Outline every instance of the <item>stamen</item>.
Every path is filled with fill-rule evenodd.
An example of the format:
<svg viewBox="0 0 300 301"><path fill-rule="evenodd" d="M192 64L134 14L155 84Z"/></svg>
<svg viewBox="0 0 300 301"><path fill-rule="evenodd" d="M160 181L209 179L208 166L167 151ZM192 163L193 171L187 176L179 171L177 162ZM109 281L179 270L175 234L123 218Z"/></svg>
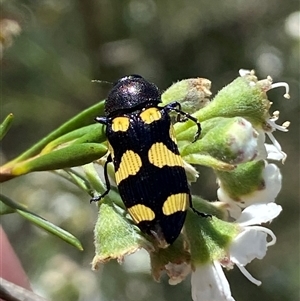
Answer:
<svg viewBox="0 0 300 301"><path fill-rule="evenodd" d="M268 136L273 144L277 149L277 150L282 151L281 147L277 140L275 138L270 132L266 132Z"/></svg>
<svg viewBox="0 0 300 301"><path fill-rule="evenodd" d="M242 265L236 264L237 266L245 277L250 281L258 286L259 286L263 283L262 282L254 278Z"/></svg>
<svg viewBox="0 0 300 301"><path fill-rule="evenodd" d="M279 83L275 83L271 85L271 89L280 87L284 87L286 91L286 92L283 96L285 97L283 98L290 99L289 90L289 85L285 82L277 82Z"/></svg>
<svg viewBox="0 0 300 301"><path fill-rule="evenodd" d="M280 131L287 132L288 130L287 128L281 125L276 124L275 121L279 118L274 117L267 121L268 125L270 125L272 129L272 131L276 130L276 129Z"/></svg>
<svg viewBox="0 0 300 301"><path fill-rule="evenodd" d="M282 163L284 163L287 157L286 153L283 152L280 145L273 135L271 134L273 133L267 132L266 133L273 144L277 149L283 156Z"/></svg>
<svg viewBox="0 0 300 301"><path fill-rule="evenodd" d="M274 245L276 243L277 239L275 235L270 229L260 226L251 226L251 229L255 229L259 231L264 232L270 236L271 237L271 241L267 242L266 246L268 247Z"/></svg>
<svg viewBox="0 0 300 301"><path fill-rule="evenodd" d="M273 118L276 118L276 121L279 117L280 113L281 112L277 110L273 112Z"/></svg>
<svg viewBox="0 0 300 301"><path fill-rule="evenodd" d="M286 121L282 124L282 128L283 127L287 129L290 125L290 121Z"/></svg>

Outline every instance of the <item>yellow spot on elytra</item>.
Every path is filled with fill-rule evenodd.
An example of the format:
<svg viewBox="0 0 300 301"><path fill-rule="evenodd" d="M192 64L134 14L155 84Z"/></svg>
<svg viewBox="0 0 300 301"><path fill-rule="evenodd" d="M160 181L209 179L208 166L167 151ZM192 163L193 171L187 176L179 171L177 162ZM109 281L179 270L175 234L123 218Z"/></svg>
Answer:
<svg viewBox="0 0 300 301"><path fill-rule="evenodd" d="M124 116L122 117L117 117L113 119L112 124L112 130L115 132L122 131L124 132L128 130L130 122L129 118Z"/></svg>
<svg viewBox="0 0 300 301"><path fill-rule="evenodd" d="M177 144L177 141L175 136L175 132L172 124L171 123L169 131L169 135L172 141L176 144Z"/></svg>
<svg viewBox="0 0 300 301"><path fill-rule="evenodd" d="M151 164L152 164L160 168L164 167L165 166L179 166L183 167L183 161L180 155L178 155L169 150L166 146L166 145L161 142L157 142L152 145L148 153L148 158Z"/></svg>
<svg viewBox="0 0 300 301"><path fill-rule="evenodd" d="M153 210L150 208L142 204L138 204L136 205L135 205L130 208L128 208L128 211L130 214L135 223L137 224L143 221L151 221L155 218L155 214Z"/></svg>
<svg viewBox="0 0 300 301"><path fill-rule="evenodd" d="M149 124L153 122L161 119L161 114L158 108L149 108L145 110L140 114L140 118L146 123Z"/></svg>
<svg viewBox="0 0 300 301"><path fill-rule="evenodd" d="M169 196L167 199L164 203L162 208L164 215L170 215L179 211L183 211L187 210L189 203L189 195L186 193L180 193Z"/></svg>
<svg viewBox="0 0 300 301"><path fill-rule="evenodd" d="M142 166L142 162L140 156L134 152L130 150L127 150L122 156L120 164L118 169L115 173L116 181L117 185L123 180L127 178L128 176L132 175L136 175Z"/></svg>

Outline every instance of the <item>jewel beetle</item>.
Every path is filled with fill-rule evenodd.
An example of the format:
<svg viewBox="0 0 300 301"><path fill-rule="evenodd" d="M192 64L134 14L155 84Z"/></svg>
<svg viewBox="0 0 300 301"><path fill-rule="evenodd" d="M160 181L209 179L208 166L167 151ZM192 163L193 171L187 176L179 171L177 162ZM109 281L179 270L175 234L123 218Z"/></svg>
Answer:
<svg viewBox="0 0 300 301"><path fill-rule="evenodd" d="M178 149L171 119L170 112L176 112L178 117L183 121L190 119L197 125L197 131L195 135L195 141L199 137L201 130L200 124L197 119L187 113L182 111L179 103L175 101L165 106L161 106L161 94L157 86L138 75L130 75L122 78L117 81L109 93L105 102L104 117L96 117L96 121L106 126L109 154L104 166L104 173L107 189L102 195L95 197L90 201L98 201L110 192L110 184L107 172L107 166L109 162L113 162L117 187L123 202L134 222L143 232L153 236L157 240L159 247L165 247L174 242L181 232L186 216L186 211L190 207L200 215L206 216L206 214L198 212L192 206L191 196L183 162Z"/></svg>

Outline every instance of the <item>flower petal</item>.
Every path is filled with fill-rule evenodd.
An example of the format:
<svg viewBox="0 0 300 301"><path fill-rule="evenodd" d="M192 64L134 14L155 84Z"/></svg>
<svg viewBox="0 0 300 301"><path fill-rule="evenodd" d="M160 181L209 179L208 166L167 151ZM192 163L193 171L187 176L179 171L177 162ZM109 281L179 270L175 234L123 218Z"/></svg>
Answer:
<svg viewBox="0 0 300 301"><path fill-rule="evenodd" d="M249 195L246 195L242 197L242 199L246 207L252 204L253 203L265 203L274 202L282 186L281 184L282 180L282 176L280 172L280 169L274 164L267 164L266 162L266 165L262 173L262 175L264 182L265 186L263 189L255 191L255 192Z"/></svg>
<svg viewBox="0 0 300 301"><path fill-rule="evenodd" d="M282 163L284 163L287 157L287 154L282 151L281 146L277 140L275 138L271 132L266 132L266 133L271 141L275 147L276 149L277 147L278 153L279 151L282 155L283 156Z"/></svg>
<svg viewBox="0 0 300 301"><path fill-rule="evenodd" d="M231 261L237 264L244 266L249 263L255 258L262 259L266 255L267 247L267 233L248 227L236 237L231 245L229 250L230 256Z"/></svg>
<svg viewBox="0 0 300 301"><path fill-rule="evenodd" d="M192 287L192 297L193 301L234 301L234 298L231 296L231 292L229 284L225 276L221 266L219 262L215 261L209 264L203 265L197 267L195 272L192 273L191 281Z"/></svg>
<svg viewBox="0 0 300 301"><path fill-rule="evenodd" d="M254 278L246 269L246 268L238 264L236 264L237 266L246 278L250 281L258 286L259 286L263 283L262 282Z"/></svg>
<svg viewBox="0 0 300 301"><path fill-rule="evenodd" d="M242 226L256 225L272 221L272 219L273 219L279 215L282 210L282 206L275 204L277 203L268 203L266 204L254 204L250 206L243 210L241 216L235 221L238 223Z"/></svg>
<svg viewBox="0 0 300 301"><path fill-rule="evenodd" d="M278 161L282 160L287 157L286 156L282 151L279 151L277 147L272 144L265 144L265 148L267 152L267 159L271 160L275 160Z"/></svg>
<svg viewBox="0 0 300 301"><path fill-rule="evenodd" d="M257 145L258 154L256 158L256 160L263 160L267 159L268 153L266 148L265 139L266 141L266 136L264 131L260 129L257 129L258 134Z"/></svg>

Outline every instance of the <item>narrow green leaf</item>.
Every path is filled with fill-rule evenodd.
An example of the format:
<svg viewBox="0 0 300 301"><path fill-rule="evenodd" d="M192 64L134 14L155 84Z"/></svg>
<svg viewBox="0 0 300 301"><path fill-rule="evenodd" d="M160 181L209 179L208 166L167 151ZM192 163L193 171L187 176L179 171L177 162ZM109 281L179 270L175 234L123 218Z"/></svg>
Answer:
<svg viewBox="0 0 300 301"><path fill-rule="evenodd" d="M0 125L0 141L2 140L10 128L12 124L14 118L13 114L9 114Z"/></svg>
<svg viewBox="0 0 300 301"><path fill-rule="evenodd" d="M101 179L95 168L94 164L90 163L92 164L87 164L83 166L83 168L86 178L91 185L94 189L92 197L93 195L94 197L95 190L99 195L102 194L107 190L106 186ZM112 186L108 194L102 200L98 200L101 202L105 199L106 201L110 201L122 208L125 208L122 200L119 194L117 189L113 186Z"/></svg>
<svg viewBox="0 0 300 301"><path fill-rule="evenodd" d="M9 207L14 211L16 211L18 209L22 209L26 210L26 208L19 204L11 200L11 199L4 195L0 194L0 201L4 204Z"/></svg>
<svg viewBox="0 0 300 301"><path fill-rule="evenodd" d="M64 170L66 174L65 178L69 180L69 181L77 186L87 193L91 196L93 196L94 192L93 194L94 191L90 182L86 179L80 174L74 170L72 169L66 169ZM63 176L62 173L58 173L62 176Z"/></svg>
<svg viewBox="0 0 300 301"><path fill-rule="evenodd" d="M0 215L3 215L13 213L15 212L15 210L9 206L7 206L4 202L3 203L1 199L0 202Z"/></svg>
<svg viewBox="0 0 300 301"><path fill-rule="evenodd" d="M44 154L48 153L59 146L60 146L67 143L72 144L77 143L75 144L86 143L101 143L105 141L106 137L103 129L103 125L97 123L95 124L94 124L79 128L64 135L59 137L48 144L46 146L41 152L40 154Z"/></svg>
<svg viewBox="0 0 300 301"><path fill-rule="evenodd" d="M107 152L107 148L103 144L95 143L85 143L83 144L76 144L60 149L51 152L28 161L22 162L12 167L11 172L12 176L17 176L25 174L30 172L37 171L44 171L67 168L76 166L80 166L91 162L103 156Z"/></svg>
<svg viewBox="0 0 300 301"><path fill-rule="evenodd" d="M78 249L83 250L82 244L80 242L77 238L70 233L59 227L44 219L43 218L36 215L27 211L22 210L18 209L17 212L18 213L23 217L40 228L60 238L66 242L72 245Z"/></svg>
<svg viewBox="0 0 300 301"><path fill-rule="evenodd" d="M43 218L28 210L23 206L13 201L7 197L3 195L0 194L0 198L1 202L2 203L6 206L12 208L12 210L16 212L29 221L40 228L60 238L66 242L72 245L78 249L83 251L83 248L79 240L74 236L68 232L46 220Z"/></svg>
<svg viewBox="0 0 300 301"><path fill-rule="evenodd" d="M74 141L72 144L91 143L103 143L107 138L104 130L104 126L98 123L97 124L90 126L87 132L83 135Z"/></svg>
<svg viewBox="0 0 300 301"><path fill-rule="evenodd" d="M104 101L101 101L93 106L88 108L77 115L65 123L45 137L19 156L5 165L6 167L10 167L14 165L18 162L23 161L36 155L48 144L52 141L65 134L69 132L84 126L91 124L96 116L100 116L104 114Z"/></svg>
<svg viewBox="0 0 300 301"><path fill-rule="evenodd" d="M92 186L98 193L102 194L106 191L106 187L96 170L94 164L90 163L83 166L83 170L87 179Z"/></svg>

